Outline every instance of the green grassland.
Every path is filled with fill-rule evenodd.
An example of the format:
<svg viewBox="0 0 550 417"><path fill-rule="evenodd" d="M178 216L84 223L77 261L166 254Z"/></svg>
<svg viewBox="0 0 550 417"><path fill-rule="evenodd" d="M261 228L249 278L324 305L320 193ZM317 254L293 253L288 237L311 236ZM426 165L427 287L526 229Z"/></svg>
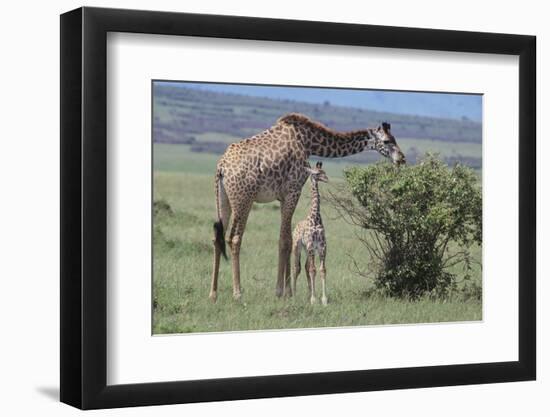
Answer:
<svg viewBox="0 0 550 417"><path fill-rule="evenodd" d="M302 328L482 320L482 305L480 295L467 291L457 291L456 296L446 300L423 299L411 301L381 297L369 292L372 282L354 272L351 259L355 259L362 268L369 264L369 259L364 249L355 237L355 229L337 217L328 204L322 204L322 210L328 242L327 273L328 306L310 305L307 298L307 286L303 273L299 278L297 296L291 299L279 299L275 297L278 248L278 232L280 217L278 203L258 204L253 207L242 244L241 259L243 298L241 304L232 300L230 262L221 261L218 302L213 305L208 298L212 266L212 224L215 219L215 204L213 184L216 155L190 152L188 145L158 144L154 146L154 198L155 202L153 260L153 330L154 334L293 328ZM322 185L321 194L338 183L342 170L348 163L328 161L325 166L332 183ZM309 184L307 182L294 217L294 224L305 217L309 204ZM480 286L481 270L477 266L472 280ZM481 262L481 248L474 248L474 258ZM461 265L456 265L454 270L460 278L462 272Z"/></svg>

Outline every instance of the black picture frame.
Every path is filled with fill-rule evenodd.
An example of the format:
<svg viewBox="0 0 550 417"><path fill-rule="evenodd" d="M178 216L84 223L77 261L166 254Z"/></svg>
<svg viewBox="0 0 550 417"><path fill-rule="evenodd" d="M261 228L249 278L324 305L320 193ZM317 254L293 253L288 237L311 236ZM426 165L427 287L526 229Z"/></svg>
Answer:
<svg viewBox="0 0 550 417"><path fill-rule="evenodd" d="M61 352L60 395L63 402L82 409L89 409L290 396L534 380L536 376L536 83L536 38L532 36L287 20L84 7L61 15L61 281ZM108 32L122 32L328 44L517 55L519 59L519 293L519 361L404 368L264 376L107 386L107 303L107 182L106 41Z"/></svg>

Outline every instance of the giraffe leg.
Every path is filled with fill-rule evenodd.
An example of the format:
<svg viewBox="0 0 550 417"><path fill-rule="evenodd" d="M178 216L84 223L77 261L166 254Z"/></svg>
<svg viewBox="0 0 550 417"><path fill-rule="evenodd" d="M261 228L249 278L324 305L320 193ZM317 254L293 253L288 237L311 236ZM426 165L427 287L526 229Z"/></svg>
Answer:
<svg viewBox="0 0 550 417"><path fill-rule="evenodd" d="M279 254L278 271L276 291L276 295L280 298L283 294L285 286L290 289L290 256L292 243L291 224L293 215L300 196L300 192L295 192L297 193L288 194L282 202L281 200L281 223L279 243Z"/></svg>
<svg viewBox="0 0 550 417"><path fill-rule="evenodd" d="M328 300L326 294L326 276L325 257L325 253L320 254L320 274L322 286L322 299L321 297L322 304L326 306L328 304Z"/></svg>
<svg viewBox="0 0 550 417"><path fill-rule="evenodd" d="M233 298L237 301L239 301L241 297L240 272L240 259L241 235L238 234L232 237L230 247L231 245L232 263L233 289Z"/></svg>
<svg viewBox="0 0 550 417"><path fill-rule="evenodd" d="M231 250L232 264L233 288L233 298L238 301L240 300L241 296L240 273L240 250L243 236L247 220L252 204L250 201L248 204L239 206L237 210L233 210L233 222L229 237L229 245Z"/></svg>
<svg viewBox="0 0 550 417"><path fill-rule="evenodd" d="M310 279L309 277L310 285L310 301L311 305L316 303L315 286L316 271L315 266L314 254L312 253L308 253L309 263L309 273Z"/></svg>
<svg viewBox="0 0 550 417"><path fill-rule="evenodd" d="M285 297L292 297L294 293L294 289L292 285L292 270L290 258L292 257L292 253L295 253L294 248L295 244L293 239L291 239L291 248L289 252L288 261L286 264L283 283L283 293Z"/></svg>
<svg viewBox="0 0 550 417"><path fill-rule="evenodd" d="M294 261L294 269L292 279L292 295L296 296L296 285L297 279L301 271L301 263L300 261L302 246L301 242L297 241L298 242L295 242L293 247Z"/></svg>
<svg viewBox="0 0 550 417"><path fill-rule="evenodd" d="M287 257L288 259L289 260L285 261L284 282L284 290L283 292L286 297L292 297L293 293L292 294L291 277L291 260L290 262L291 254L291 249L290 249Z"/></svg>
<svg viewBox="0 0 550 417"><path fill-rule="evenodd" d="M217 296L218 281L220 261L221 249L216 240L216 235L214 231L213 243L214 249L213 271L212 275L211 286L209 297L212 302L216 302ZM231 210L227 195L222 187L219 191L218 202L217 200L218 207L218 211L223 228L224 234L228 227L231 214Z"/></svg>
<svg viewBox="0 0 550 417"><path fill-rule="evenodd" d="M306 256L305 268L306 280L308 287L310 297L311 295L311 286L310 269L310 261L309 256Z"/></svg>
<svg viewBox="0 0 550 417"><path fill-rule="evenodd" d="M217 293L218 279L219 269L221 250L216 242L216 238L214 236L213 240L214 250L213 275L212 273L211 287L209 297L211 301L215 303L217 299Z"/></svg>

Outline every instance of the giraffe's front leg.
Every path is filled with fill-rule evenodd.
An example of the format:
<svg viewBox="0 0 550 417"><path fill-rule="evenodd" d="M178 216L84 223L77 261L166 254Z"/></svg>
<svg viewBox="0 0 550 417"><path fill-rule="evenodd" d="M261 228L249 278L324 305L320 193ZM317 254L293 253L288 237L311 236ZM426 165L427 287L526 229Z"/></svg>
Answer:
<svg viewBox="0 0 550 417"><path fill-rule="evenodd" d="M312 253L308 253L308 261L309 275L310 287L309 285L310 291L310 301L311 305L316 303L315 286L315 284L316 272L314 254Z"/></svg>
<svg viewBox="0 0 550 417"><path fill-rule="evenodd" d="M326 276L325 257L325 253L323 253L320 257L320 268L319 266L321 280L322 288L322 299L321 297L322 304L326 306L328 304L328 300L326 294Z"/></svg>
<svg viewBox="0 0 550 417"><path fill-rule="evenodd" d="M301 242L297 240L296 242L293 242L293 247L292 251L294 255L294 268L292 276L292 295L296 297L296 282L301 270L301 263L300 261L302 246Z"/></svg>
<svg viewBox="0 0 550 417"><path fill-rule="evenodd" d="M309 256L306 256L305 269L304 267L306 278L306 282L308 286L308 290L311 297L311 293L312 289L311 286L310 269L310 263Z"/></svg>
<svg viewBox="0 0 550 417"><path fill-rule="evenodd" d="M292 277L291 267L291 263L292 245L289 251L288 252L287 260L285 261L284 282L284 293L285 297L292 297L293 295L291 283Z"/></svg>
<svg viewBox="0 0 550 417"><path fill-rule="evenodd" d="M279 243L279 254L278 271L276 291L276 296L281 297L285 289L286 288L289 294L291 292L290 279L290 259L292 242L291 223L294 212L299 199L299 192L289 194L281 203L281 223Z"/></svg>
<svg viewBox="0 0 550 417"><path fill-rule="evenodd" d="M277 282L276 295L280 298L284 293L288 293L291 289L290 288L290 272L289 274L290 264L291 240L292 239L288 239L288 235L286 232L286 227L281 226L281 230L279 244L279 252L278 271Z"/></svg>

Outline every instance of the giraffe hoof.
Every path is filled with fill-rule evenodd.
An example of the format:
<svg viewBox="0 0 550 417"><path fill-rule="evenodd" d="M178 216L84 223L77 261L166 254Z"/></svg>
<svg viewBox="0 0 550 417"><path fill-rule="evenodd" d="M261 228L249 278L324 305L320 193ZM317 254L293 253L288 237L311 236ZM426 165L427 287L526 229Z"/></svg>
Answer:
<svg viewBox="0 0 550 417"><path fill-rule="evenodd" d="M210 292L209 298L212 303L216 303L217 299L217 292L215 291L211 291L213 292Z"/></svg>
<svg viewBox="0 0 550 417"><path fill-rule="evenodd" d="M233 296L234 300L238 302L242 301L241 300L241 294L240 292L238 293L234 293Z"/></svg>
<svg viewBox="0 0 550 417"><path fill-rule="evenodd" d="M329 305L328 304L328 299L326 297L322 297L322 304L325 306Z"/></svg>
<svg viewBox="0 0 550 417"><path fill-rule="evenodd" d="M316 298L311 298L310 300L310 304L312 305L316 304Z"/></svg>
<svg viewBox="0 0 550 417"><path fill-rule="evenodd" d="M278 298L282 297L283 293L283 292L282 288L276 288L276 293L275 293Z"/></svg>

